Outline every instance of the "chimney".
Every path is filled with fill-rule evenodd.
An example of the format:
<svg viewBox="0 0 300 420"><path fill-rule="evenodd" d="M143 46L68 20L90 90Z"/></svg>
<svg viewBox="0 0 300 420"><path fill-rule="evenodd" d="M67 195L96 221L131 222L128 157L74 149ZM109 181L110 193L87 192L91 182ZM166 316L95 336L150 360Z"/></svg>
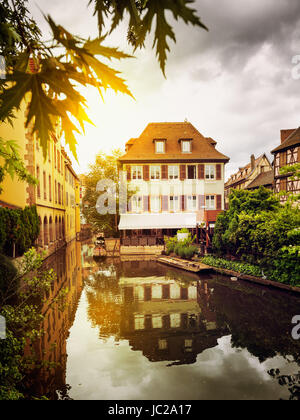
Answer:
<svg viewBox="0 0 300 420"><path fill-rule="evenodd" d="M295 129L283 129L285 130L281 130L281 144L295 131L297 130Z"/></svg>
<svg viewBox="0 0 300 420"><path fill-rule="evenodd" d="M250 160L251 158L251 170L253 170L255 166L255 158L254 154L252 154Z"/></svg>

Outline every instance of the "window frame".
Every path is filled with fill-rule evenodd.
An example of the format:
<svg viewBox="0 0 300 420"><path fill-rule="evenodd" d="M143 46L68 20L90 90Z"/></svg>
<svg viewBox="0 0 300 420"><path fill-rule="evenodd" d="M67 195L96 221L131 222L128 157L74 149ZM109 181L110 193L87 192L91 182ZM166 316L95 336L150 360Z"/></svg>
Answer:
<svg viewBox="0 0 300 420"><path fill-rule="evenodd" d="M181 143L181 149L182 153L191 153L191 140L182 140ZM188 150L185 150L185 147L183 146L188 145Z"/></svg>
<svg viewBox="0 0 300 420"><path fill-rule="evenodd" d="M179 180L180 171L179 169L179 165L168 165L168 179L171 180ZM177 178L175 173L176 172L177 169Z"/></svg>
<svg viewBox="0 0 300 420"><path fill-rule="evenodd" d="M152 181L156 181L161 179L161 166L159 165L151 165L150 168L150 180ZM158 168L158 171L157 172L153 171L155 170L156 167L156 171ZM159 177L158 177L155 175L159 174ZM153 177L153 173L155 176L156 177Z"/></svg>
<svg viewBox="0 0 300 420"><path fill-rule="evenodd" d="M165 154L165 141L163 140L155 140L155 153L158 154ZM161 145L162 145L162 150L158 150L158 146Z"/></svg>
<svg viewBox="0 0 300 420"><path fill-rule="evenodd" d="M169 196L169 208L170 212L171 212L175 213L180 211L180 197L178 196ZM176 202L176 207L175 205ZM172 202L172 206L171 204Z"/></svg>
<svg viewBox="0 0 300 420"><path fill-rule="evenodd" d="M150 207L151 213L160 213L161 211L161 197L159 196L150 196ZM157 200L156 201L158 205L158 206L157 210L154 205L153 207L153 200Z"/></svg>
<svg viewBox="0 0 300 420"><path fill-rule="evenodd" d="M206 182L207 181L211 181L216 180L216 165L212 164L209 164L205 165L205 174L204 174ZM213 170L213 171L211 170L212 168Z"/></svg>
<svg viewBox="0 0 300 420"><path fill-rule="evenodd" d="M187 179L190 180L196 180L197 178L197 166L195 165L187 165ZM193 176L195 177L191 178L189 176L189 168L194 168L193 172Z"/></svg>
<svg viewBox="0 0 300 420"><path fill-rule="evenodd" d="M140 165L132 165L131 168L131 179L135 181L144 179L143 178L143 167ZM135 177L134 175L135 173Z"/></svg>
<svg viewBox="0 0 300 420"><path fill-rule="evenodd" d="M187 210L190 211L196 211L197 209L197 195L193 194L189 194L191 195L187 195ZM191 205L192 202L192 207Z"/></svg>
<svg viewBox="0 0 300 420"><path fill-rule="evenodd" d="M141 213L143 210L143 200L142 196L140 196L134 195L131 199L131 212L137 214Z"/></svg>
<svg viewBox="0 0 300 420"><path fill-rule="evenodd" d="M216 196L214 195L205 195L205 209L208 210L216 210ZM207 207L207 203L209 202L209 204ZM213 206L211 205L213 202Z"/></svg>

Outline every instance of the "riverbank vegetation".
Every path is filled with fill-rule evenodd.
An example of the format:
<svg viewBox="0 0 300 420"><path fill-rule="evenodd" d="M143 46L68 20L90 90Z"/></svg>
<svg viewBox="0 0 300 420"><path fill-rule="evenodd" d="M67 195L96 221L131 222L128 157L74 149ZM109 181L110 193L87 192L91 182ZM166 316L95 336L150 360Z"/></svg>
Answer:
<svg viewBox="0 0 300 420"><path fill-rule="evenodd" d="M56 278L56 275L53 270L43 270L43 256L36 253L35 249L31 249L25 254L23 259L17 269L12 267L8 260L6 263L7 269L5 282L0 283L0 314L2 326L4 319L6 324L3 329L5 333L5 339L0 339L0 400L34 399L34 395L27 395L26 380L32 369L36 369L42 364L34 350L34 344L43 334L41 327L44 316L42 315L41 310L44 303L44 297L49 291ZM64 299L65 289L57 295L50 305L59 304L59 307L63 308L61 300ZM52 367L43 364L43 367L50 369Z"/></svg>
<svg viewBox="0 0 300 420"><path fill-rule="evenodd" d="M233 191L230 197L229 210L220 214L217 219L213 241L213 253L218 257L224 257L228 260L236 259L241 262L260 267L261 271L271 280L296 286L300 284L300 266L299 262L300 250L300 214L299 209L293 201L288 201L285 205L281 205L278 197L268 190L262 187L255 191L239 190ZM215 264L222 264L217 259ZM231 264L224 261L224 265Z"/></svg>
<svg viewBox="0 0 300 420"><path fill-rule="evenodd" d="M202 263L213 267L218 268L234 271L238 273L250 275L259 277L263 276L261 268L257 265L250 264L245 262L235 261L231 261L223 258L219 258L215 256L208 255L200 259Z"/></svg>
<svg viewBox="0 0 300 420"><path fill-rule="evenodd" d="M198 250L197 246L194 245L195 237L193 239L188 229L182 229L177 232L177 234L186 234L186 237L182 239L178 239L177 235L171 238L167 237L165 239L165 244L166 254L169 255L174 254L181 258L190 259L195 255Z"/></svg>
<svg viewBox="0 0 300 420"><path fill-rule="evenodd" d="M40 224L36 206L31 206L24 209L9 209L4 207L0 207L0 253L12 257L17 256L21 256L32 247L39 235L40 228ZM1 274L1 263L0 265L0 276Z"/></svg>

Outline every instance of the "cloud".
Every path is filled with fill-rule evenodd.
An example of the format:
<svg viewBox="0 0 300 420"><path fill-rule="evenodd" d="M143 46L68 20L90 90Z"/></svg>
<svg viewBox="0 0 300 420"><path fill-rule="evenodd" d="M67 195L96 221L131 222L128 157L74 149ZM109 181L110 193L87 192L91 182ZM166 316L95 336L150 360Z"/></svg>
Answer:
<svg viewBox="0 0 300 420"><path fill-rule="evenodd" d="M79 139L80 168L76 166L77 171L86 169L92 155L101 149L107 151L113 146L122 148L129 137L137 137L149 121L182 121L187 118L204 134L217 140L219 150L232 158L227 167L227 175L249 162L251 153L258 155L269 152L280 143L280 129L299 127L299 90L300 82L292 79L292 57L300 53L299 41L300 29L300 0L250 0L242 2L238 0L197 0L194 5L203 21L210 28L209 32L175 21L177 43L170 42L171 51L167 65L167 80L161 74L150 39L145 50L136 52L136 58L114 66L122 70L136 99L136 103L130 98L108 94L104 105L94 95L90 101L92 113L96 118L97 128L88 127L86 137ZM85 36L95 36L97 32L96 19L92 16L93 8L86 8L87 1L78 0L72 1L72 8L68 7L66 2L41 0L38 5L46 13L52 14L56 21L64 25L74 33ZM108 38L108 45L118 45L127 52L131 52L126 42L126 29L124 24ZM36 16L41 17L33 1L29 1Z"/></svg>

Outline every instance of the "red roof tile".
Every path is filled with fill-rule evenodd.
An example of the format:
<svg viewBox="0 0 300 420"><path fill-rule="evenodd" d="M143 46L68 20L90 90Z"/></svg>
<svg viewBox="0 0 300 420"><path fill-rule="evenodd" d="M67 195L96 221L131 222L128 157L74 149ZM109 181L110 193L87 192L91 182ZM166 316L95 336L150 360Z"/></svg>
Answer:
<svg viewBox="0 0 300 420"><path fill-rule="evenodd" d="M140 137L129 143L131 146L127 153L119 159L122 162L147 161L164 161L175 160L179 161L194 160L207 160L224 162L228 162L229 158L216 150L214 146L216 143L212 138L206 138L189 122L172 122L168 123L150 123L143 132ZM162 154L156 154L153 139L166 139L166 153ZM192 153L182 153L179 139L192 139Z"/></svg>
<svg viewBox="0 0 300 420"><path fill-rule="evenodd" d="M282 151L289 148L300 144L300 126L299 128L292 132L292 134L281 144L273 150L272 151L273 154L279 151Z"/></svg>
<svg viewBox="0 0 300 420"><path fill-rule="evenodd" d="M239 171L232 175L231 176L227 181L225 184L226 187L242 181L248 178L251 173L252 173L251 166L251 162L241 168L239 168ZM264 154L263 154L254 160L254 167L255 169L261 159L266 155ZM247 170L245 169L248 169L247 174L242 175L243 171Z"/></svg>

